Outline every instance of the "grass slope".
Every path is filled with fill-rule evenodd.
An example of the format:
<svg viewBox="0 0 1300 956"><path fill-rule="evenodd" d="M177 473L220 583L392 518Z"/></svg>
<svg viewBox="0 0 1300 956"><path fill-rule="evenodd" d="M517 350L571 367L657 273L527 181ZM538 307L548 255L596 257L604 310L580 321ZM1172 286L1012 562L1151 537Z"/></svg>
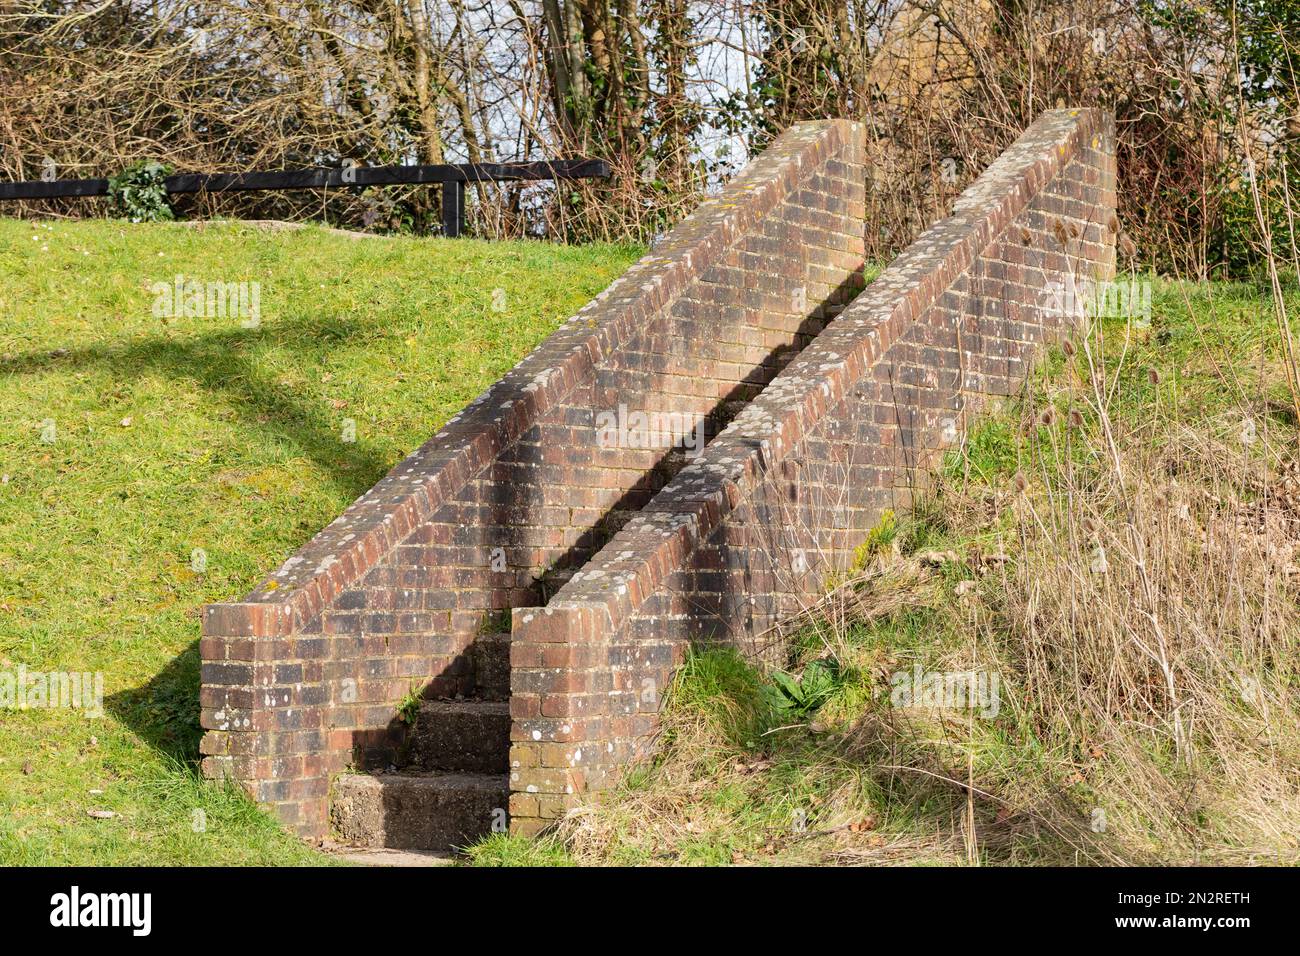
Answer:
<svg viewBox="0 0 1300 956"><path fill-rule="evenodd" d="M551 836L534 842L495 835L470 851L479 865L636 864L1007 864L1300 862L1300 654L1300 489L1295 420L1269 294L1250 285L1155 283L1151 324L1108 318L1049 356L1020 396L982 418L911 512L881 520L852 575L833 580L823 605L789 627L792 651L783 671L764 670L724 649L695 652L678 674L664 713L661 751L600 804L578 808ZM994 706L944 707L894 694L919 667L926 674L978 673L999 678ZM1290 316L1300 311L1294 286L1285 295Z"/></svg>
<svg viewBox="0 0 1300 956"><path fill-rule="evenodd" d="M315 229L274 234L238 226L205 228L96 222L36 224L0 219L0 670L104 672L107 713L99 720L72 710L0 710L0 864L209 864L318 862L323 858L283 833L241 798L196 778L199 606L241 595L625 268L639 249L397 238L357 240ZM150 286L179 275L201 281L260 282L261 327L245 328L239 317L156 318ZM347 419L354 423L356 441L344 441ZM113 811L118 816L92 819L89 810Z"/></svg>

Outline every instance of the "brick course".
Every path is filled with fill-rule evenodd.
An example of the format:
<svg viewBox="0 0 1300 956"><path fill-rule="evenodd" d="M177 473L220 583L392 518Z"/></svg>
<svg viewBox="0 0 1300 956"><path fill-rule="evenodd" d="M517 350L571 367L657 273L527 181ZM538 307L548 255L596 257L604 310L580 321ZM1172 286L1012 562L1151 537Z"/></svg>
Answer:
<svg viewBox="0 0 1300 956"><path fill-rule="evenodd" d="M416 684L430 698L471 692L475 640L504 627L497 619L510 609L540 605L661 490L683 463L681 451L600 440L600 412L670 412L703 422L703 438L713 438L861 289L864 213L863 130L847 120L797 124L584 309L357 501L241 601L208 606L203 613L201 713L205 775L234 779L305 837L325 834L330 777L346 768L381 768L403 747L406 729L396 718L398 702ZM519 695L520 705L555 718L565 695L542 698L530 690ZM530 658L538 666L594 665L577 652L549 656L542 650ZM518 679L530 689L542 678L525 666Z"/></svg>
<svg viewBox="0 0 1300 956"><path fill-rule="evenodd" d="M544 607L516 609L511 647L511 826L516 832L535 833L586 792L599 790L650 747L661 693L690 643L726 642L755 655L769 654L771 627L817 597L830 570L844 568L884 508L905 506L937 456L959 440L967 421L989 397L1009 394L1022 381L1040 343L1060 334L1066 321L1045 301L1056 282L1067 288L1113 276L1116 222L1113 118L1095 109L1044 113L958 200L952 216L931 227L773 380L706 448L650 500Z"/></svg>

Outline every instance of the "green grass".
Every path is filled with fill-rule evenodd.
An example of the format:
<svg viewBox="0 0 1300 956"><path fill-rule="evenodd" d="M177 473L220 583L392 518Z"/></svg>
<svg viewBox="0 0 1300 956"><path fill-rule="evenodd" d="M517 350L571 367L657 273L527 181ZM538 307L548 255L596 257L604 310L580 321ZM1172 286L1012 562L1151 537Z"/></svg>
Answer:
<svg viewBox="0 0 1300 956"><path fill-rule="evenodd" d="M248 228L82 222L33 224L0 219L0 670L103 672L106 714L98 720L67 709L6 710L0 716L0 864L186 864L311 863L326 859L284 833L240 796L196 778L199 606L240 596L624 269L640 252L633 248L391 238L355 240L314 229L274 234ZM151 286L180 274L201 281L260 283L261 327L246 329L240 317L155 318ZM112 819L90 819L89 809L114 811ZM355 441L344 441L347 419L355 426Z"/></svg>
<svg viewBox="0 0 1300 956"><path fill-rule="evenodd" d="M532 839L497 832L468 848L466 853L468 865L478 867L533 867L537 866L558 867L573 866L574 862L559 842L545 836Z"/></svg>

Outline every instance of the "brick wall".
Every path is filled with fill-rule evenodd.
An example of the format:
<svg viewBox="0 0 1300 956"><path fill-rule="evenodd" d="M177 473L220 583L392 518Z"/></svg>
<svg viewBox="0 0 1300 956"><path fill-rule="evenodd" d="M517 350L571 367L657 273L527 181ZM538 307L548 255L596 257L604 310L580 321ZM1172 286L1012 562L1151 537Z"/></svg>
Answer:
<svg viewBox="0 0 1300 956"><path fill-rule="evenodd" d="M512 644L511 826L516 832L536 832L585 791L599 790L650 745L661 693L689 643L728 642L756 655L770 652L769 628L818 596L830 570L845 567L884 507L902 507L943 449L959 441L968 419L988 397L1008 394L1021 382L1039 344L1062 329L1054 292L1110 277L1114 268L1115 190L1113 119L1098 110L1044 113L959 199L952 214L922 235L583 568L544 608L515 610Z"/></svg>
<svg viewBox="0 0 1300 956"><path fill-rule="evenodd" d="M383 479L241 601L208 606L203 614L201 713L205 775L232 778L306 837L324 834L330 776L350 766L363 769L384 765L401 745L405 726L395 719L398 702L417 684L428 697L467 693L475 638L509 626L497 622L508 609L540 605L662 488L684 461L682 450L639 440L635 415L667 411L689 425L687 444L712 438L861 288L864 200L862 129L846 120L797 124L576 316Z"/></svg>

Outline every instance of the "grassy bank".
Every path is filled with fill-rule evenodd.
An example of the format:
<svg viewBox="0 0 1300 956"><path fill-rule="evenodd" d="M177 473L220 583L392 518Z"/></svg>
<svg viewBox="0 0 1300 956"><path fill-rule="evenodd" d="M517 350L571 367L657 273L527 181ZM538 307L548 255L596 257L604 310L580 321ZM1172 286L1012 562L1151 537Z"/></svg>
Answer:
<svg viewBox="0 0 1300 956"><path fill-rule="evenodd" d="M1151 323L1109 318L1052 352L1020 396L985 415L912 511L884 519L848 580L836 582L820 606L788 627L792 651L783 671L765 671L725 650L694 654L676 679L665 713L661 753L603 803L574 811L553 837L534 842L495 837L474 849L478 864L1098 864L1295 863L1300 856L1300 723L1297 712L1300 509L1295 414L1269 295L1251 285L1155 283ZM1294 289L1286 295L1290 315L1300 306Z"/></svg>
<svg viewBox="0 0 1300 956"><path fill-rule="evenodd" d="M274 234L236 226L207 228L94 222L34 224L0 219L0 670L102 672L106 710L102 719L44 707L0 711L0 864L294 864L321 860L241 799L196 779L199 606L245 592L620 272L639 252L632 248L391 238L357 240L315 229ZM200 282L257 284L257 308L193 314L155 306L178 275Z"/></svg>

